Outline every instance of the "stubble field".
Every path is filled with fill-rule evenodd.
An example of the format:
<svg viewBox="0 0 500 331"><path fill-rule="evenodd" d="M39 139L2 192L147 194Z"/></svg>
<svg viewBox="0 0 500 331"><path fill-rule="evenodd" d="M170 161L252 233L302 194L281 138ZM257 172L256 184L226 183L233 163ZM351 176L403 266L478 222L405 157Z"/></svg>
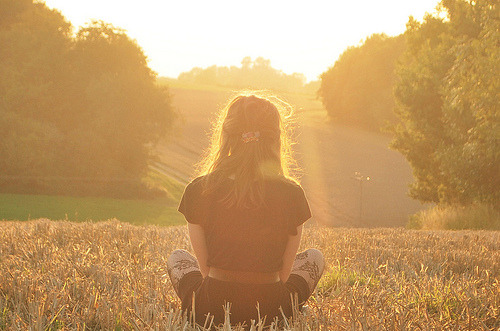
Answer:
<svg viewBox="0 0 500 331"><path fill-rule="evenodd" d="M171 251L178 248L191 249L185 227L136 226L114 220L100 223L78 223L38 220L27 222L0 222L0 329L27 330L99 330L104 329L127 330L131 329L182 330L204 329L192 325L187 317L178 312L179 304L167 275L166 260ZM305 314L299 313L286 329L291 330L402 330L406 329L435 330L497 330L500 326L500 233L481 231L416 231L401 229L355 229L310 227L305 230L301 248L316 247L323 251L328 266L316 291L308 303L309 309Z"/></svg>

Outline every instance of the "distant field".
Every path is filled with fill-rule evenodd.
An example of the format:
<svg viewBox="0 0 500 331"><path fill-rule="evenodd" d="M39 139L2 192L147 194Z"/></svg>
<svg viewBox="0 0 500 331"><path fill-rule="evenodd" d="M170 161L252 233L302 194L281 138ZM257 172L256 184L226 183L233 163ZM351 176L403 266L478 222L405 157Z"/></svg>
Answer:
<svg viewBox="0 0 500 331"><path fill-rule="evenodd" d="M176 207L172 202L165 199L151 200L133 200L87 197L73 197L38 195L0 194L0 220L26 220L42 218L47 218L57 220L82 221L91 220L97 221L115 218L135 224L178 225L184 222L183 216L177 212Z"/></svg>
<svg viewBox="0 0 500 331"><path fill-rule="evenodd" d="M197 330L179 312L179 303L167 275L166 258L176 248L191 249L185 227L136 226L120 222L79 223L39 220L28 222L0 222L0 329L18 330ZM397 229L374 229L316 228L305 229L301 249L315 247L324 252L327 267L316 291L308 302L309 310L306 315L298 314L288 330L500 330L500 231L420 231Z"/></svg>

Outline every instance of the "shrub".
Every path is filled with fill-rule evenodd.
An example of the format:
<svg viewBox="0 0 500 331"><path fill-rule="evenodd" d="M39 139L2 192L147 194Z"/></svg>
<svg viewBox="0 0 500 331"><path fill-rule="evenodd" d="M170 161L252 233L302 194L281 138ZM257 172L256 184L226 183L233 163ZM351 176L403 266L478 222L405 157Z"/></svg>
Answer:
<svg viewBox="0 0 500 331"><path fill-rule="evenodd" d="M468 229L477 229L500 230L500 212L491 205L485 204L474 204L467 206L461 206L457 205L449 206L437 206L427 210L421 211L411 217L407 227L414 229L451 229L455 230Z"/></svg>

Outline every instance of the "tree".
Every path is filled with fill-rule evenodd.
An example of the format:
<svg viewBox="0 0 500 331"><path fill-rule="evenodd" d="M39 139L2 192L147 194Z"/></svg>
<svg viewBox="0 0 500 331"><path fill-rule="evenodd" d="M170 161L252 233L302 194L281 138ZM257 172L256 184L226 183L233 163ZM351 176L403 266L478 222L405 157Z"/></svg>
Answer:
<svg viewBox="0 0 500 331"><path fill-rule="evenodd" d="M330 117L335 122L353 125L373 130L378 130L388 122L394 122L394 108L393 87L396 79L395 70L396 61L402 55L405 45L403 36L389 37L383 34L374 34L365 40L361 46L350 47L343 53L332 67L321 75L321 86L318 93Z"/></svg>
<svg viewBox="0 0 500 331"><path fill-rule="evenodd" d="M147 66L147 59L140 47L121 30L103 22L97 21L81 28L74 37L72 25L58 12L47 8L45 4L31 1L1 0L0 9L8 10L0 21L0 111L0 128L2 132L0 143L0 190L23 189L30 192L38 191L64 193L84 193L93 194L106 193L119 194L123 190L128 190L127 194L142 185L141 181L153 156L153 145L163 136L173 123L175 116L171 106L168 90L156 84L156 74Z"/></svg>
<svg viewBox="0 0 500 331"><path fill-rule="evenodd" d="M498 205L500 198L500 111L498 107L500 96L500 80L495 68L500 68L500 51L498 45L500 38L500 26L498 14L494 9L497 3L484 1L478 2L471 8L467 3L446 1L443 4L449 6L452 27L462 32L453 48L455 60L447 75L443 90L443 112L450 143L441 146L438 159L451 178L451 187L458 194L450 195L443 195L442 200L446 201L467 203L475 201L486 202Z"/></svg>
<svg viewBox="0 0 500 331"><path fill-rule="evenodd" d="M19 15L23 14L26 10L32 6L32 0L19 0L15 1L11 0L0 0L0 12L3 13L0 17L0 27L5 27L15 22L19 19Z"/></svg>
<svg viewBox="0 0 500 331"><path fill-rule="evenodd" d="M49 9L43 4L35 3L31 1L1 0L0 7L2 11L0 27L0 106L0 127L2 134L0 141L0 173L3 178L14 178L19 182L29 185L37 184L35 178L45 177L58 172L58 159L55 153L63 139L55 122L61 113L61 91L66 84L68 75L71 71L67 59L71 44L72 26L57 12Z"/></svg>
<svg viewBox="0 0 500 331"><path fill-rule="evenodd" d="M156 86L156 75L147 65L146 58L139 46L126 35L123 31L103 22L97 21L81 29L76 36L74 50L76 84L82 87L83 92L78 100L80 110L76 117L89 136L85 139L79 138L85 146L81 146L88 151L86 161L93 162L100 160L101 166L95 176L126 178L140 178L147 168L151 144L156 142L165 132L173 120L173 113L170 109L168 90ZM107 143L98 145L87 143L97 139Z"/></svg>
<svg viewBox="0 0 500 331"><path fill-rule="evenodd" d="M500 201L499 145L500 133L500 115L498 104L500 87L498 77L494 68L498 68L500 56L498 48L499 32L498 14L495 1L468 2L461 0L443 0L440 5L447 16L447 20L429 14L421 24L411 19L405 32L408 48L398 72L400 79L396 89L397 111L400 121L395 128L395 137L391 146L406 157L412 166L415 180L410 189L410 196L425 202L469 204L475 202L485 202L498 206Z"/></svg>

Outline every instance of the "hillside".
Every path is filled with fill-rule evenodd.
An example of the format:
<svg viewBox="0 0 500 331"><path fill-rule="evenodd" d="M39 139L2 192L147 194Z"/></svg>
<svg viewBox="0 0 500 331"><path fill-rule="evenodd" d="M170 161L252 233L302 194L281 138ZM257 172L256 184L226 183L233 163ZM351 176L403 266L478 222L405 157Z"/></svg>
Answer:
<svg viewBox="0 0 500 331"><path fill-rule="evenodd" d="M406 224L409 215L423 208L420 204L406 196L407 186L412 180L411 170L408 164L400 154L387 148L390 138L384 135L329 123L321 104L313 95L301 94L278 94L296 107L296 120L299 127L296 133L297 140L296 155L303 170L302 183L307 193L313 213L313 222L326 225L363 227L400 226ZM164 172L178 181L179 185L185 185L195 174L195 165L200 159L201 154L208 145L208 136L211 127L210 121L215 118L216 113L234 93L227 89L214 89L180 86L173 86L171 90L174 106L183 118L173 138L157 147L160 153L161 162L158 166ZM355 178L356 171L365 176L369 176L370 180L361 182Z"/></svg>

